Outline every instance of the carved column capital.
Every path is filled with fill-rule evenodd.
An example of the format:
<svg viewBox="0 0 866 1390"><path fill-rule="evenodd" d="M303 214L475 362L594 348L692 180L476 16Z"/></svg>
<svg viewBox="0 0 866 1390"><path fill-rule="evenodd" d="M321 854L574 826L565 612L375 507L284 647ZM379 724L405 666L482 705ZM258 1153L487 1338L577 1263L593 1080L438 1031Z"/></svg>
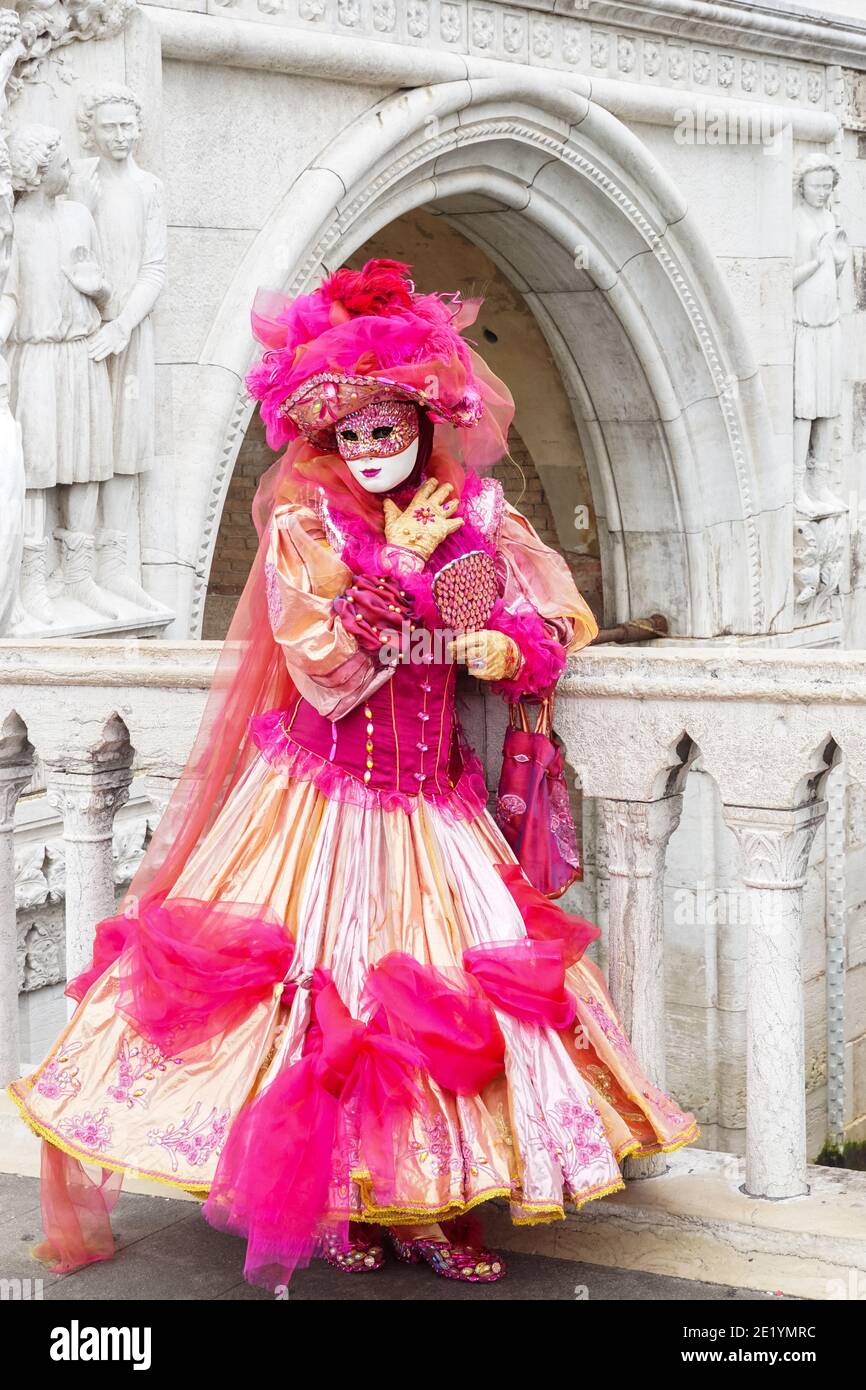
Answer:
<svg viewBox="0 0 866 1390"><path fill-rule="evenodd" d="M678 794L650 802L602 799L601 806L609 852L608 871L612 877L649 878L658 874L663 864L669 840L679 822L682 810L682 796Z"/></svg>
<svg viewBox="0 0 866 1390"><path fill-rule="evenodd" d="M13 831L14 826L14 815L18 799L33 777L33 765L22 765L0 766L0 833Z"/></svg>
<svg viewBox="0 0 866 1390"><path fill-rule="evenodd" d="M65 842L70 843L95 843L112 839L114 819L117 812L128 800L132 773L129 763L93 771L65 770L55 765L46 768L48 801L63 817Z"/></svg>
<svg viewBox="0 0 866 1390"><path fill-rule="evenodd" d="M742 879L744 886L796 892L804 887L809 856L814 836L826 813L826 803L820 800L798 808L778 810L727 805L723 807L724 819L737 838L742 854Z"/></svg>

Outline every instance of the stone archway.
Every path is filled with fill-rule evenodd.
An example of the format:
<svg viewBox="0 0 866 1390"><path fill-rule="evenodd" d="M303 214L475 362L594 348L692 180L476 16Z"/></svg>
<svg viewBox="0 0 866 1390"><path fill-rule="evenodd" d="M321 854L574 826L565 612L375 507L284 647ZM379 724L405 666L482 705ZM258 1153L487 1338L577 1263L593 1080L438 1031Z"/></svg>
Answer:
<svg viewBox="0 0 866 1390"><path fill-rule="evenodd" d="M655 158L619 120L579 95L558 91L545 95L498 78L450 83L391 96L343 132L295 181L257 237L236 273L200 358L214 412L201 438L215 460L198 516L199 550L190 630L198 630L212 549L226 486L251 408L239 386L252 355L248 329L249 306L259 284L303 292L401 213L423 206L438 211L486 251L521 291L545 335L573 404L599 521L608 622L653 609L668 613L673 634L704 639L723 634L759 635L786 618L790 540L780 474L758 374L721 276L681 196Z"/></svg>

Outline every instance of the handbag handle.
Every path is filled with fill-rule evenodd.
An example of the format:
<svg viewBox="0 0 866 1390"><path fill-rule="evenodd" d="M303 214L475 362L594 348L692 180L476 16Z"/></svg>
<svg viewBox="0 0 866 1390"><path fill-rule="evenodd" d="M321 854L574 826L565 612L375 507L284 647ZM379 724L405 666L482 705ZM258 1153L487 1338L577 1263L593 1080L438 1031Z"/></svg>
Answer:
<svg viewBox="0 0 866 1390"><path fill-rule="evenodd" d="M548 739L552 737L552 722L554 695L552 691L547 695L538 699L539 709L534 730L530 728L528 713L528 705L537 701L516 701L509 705L509 720L511 727L527 733L532 732L545 735Z"/></svg>

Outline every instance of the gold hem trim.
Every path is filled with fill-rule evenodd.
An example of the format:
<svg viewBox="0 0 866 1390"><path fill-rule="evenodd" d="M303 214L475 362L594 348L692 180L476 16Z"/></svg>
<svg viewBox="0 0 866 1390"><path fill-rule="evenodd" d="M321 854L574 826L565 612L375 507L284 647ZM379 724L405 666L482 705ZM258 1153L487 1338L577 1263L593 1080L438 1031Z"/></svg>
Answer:
<svg viewBox="0 0 866 1390"><path fill-rule="evenodd" d="M349 1213L349 1220L377 1224L416 1224L420 1221L448 1220L465 1213L484 1202L498 1198L512 1198L512 1189L503 1187L490 1188L476 1194L468 1199L454 1198L439 1207L407 1206L377 1207L373 1200L371 1185L367 1179L357 1179L364 1210L360 1213Z"/></svg>
<svg viewBox="0 0 866 1390"><path fill-rule="evenodd" d="M465 1201L455 1198L446 1205L438 1207L376 1207L371 1196L369 1183L358 1181L365 1207L364 1212L348 1214L348 1219L354 1222L383 1225L415 1224L421 1220L449 1220L466 1213L485 1202L501 1198L507 1199L513 1206L525 1209L534 1204L521 1198L513 1189L499 1188L488 1189ZM509 1215L513 1226L532 1226L566 1219L565 1205L539 1203L537 1211L521 1216ZM578 1212L588 1202L605 1197L626 1188L626 1181L622 1177L610 1183L570 1196L568 1206ZM330 1213L328 1220L343 1219L343 1214Z"/></svg>
<svg viewBox="0 0 866 1390"><path fill-rule="evenodd" d="M364 1211L350 1214L348 1219L362 1223L387 1225L416 1224L421 1220L453 1219L490 1200L507 1199L513 1206L524 1207L531 1204L523 1202L512 1188L499 1187L483 1190L467 1200L456 1198L438 1207L377 1207L373 1199L370 1173L357 1172L350 1175L358 1184ZM185 1183L84 1152L68 1143L33 1116L13 1082L4 1087L18 1108L21 1120L39 1137L73 1158L134 1177L172 1187L202 1200L210 1191L211 1183L195 1184ZM675 1140L642 1146L636 1139L614 1154L617 1163L627 1157L649 1157L659 1153L673 1152L691 1143L701 1135L696 1120L684 1134ZM566 1219L565 1205L540 1206L532 1215L509 1217L514 1226L531 1226ZM578 1211L589 1202L625 1189L627 1183L621 1178L598 1189L570 1196L568 1206ZM342 1214L329 1213L325 1220L342 1219Z"/></svg>
<svg viewBox="0 0 866 1390"><path fill-rule="evenodd" d="M693 1142L700 1137L701 1132L698 1124L695 1120L686 1132L674 1140L641 1146L638 1140L638 1147L626 1151L622 1156L635 1158L650 1157L659 1153L668 1153L673 1152Z"/></svg>
<svg viewBox="0 0 866 1390"><path fill-rule="evenodd" d="M210 1190L210 1184L191 1184L178 1181L105 1158L86 1153L67 1142L37 1119L29 1110L23 1097L14 1088L16 1083L9 1083L5 1089L19 1109L20 1118L37 1136L73 1158L113 1171L123 1173L141 1180L154 1182L173 1187L198 1198L203 1198Z"/></svg>

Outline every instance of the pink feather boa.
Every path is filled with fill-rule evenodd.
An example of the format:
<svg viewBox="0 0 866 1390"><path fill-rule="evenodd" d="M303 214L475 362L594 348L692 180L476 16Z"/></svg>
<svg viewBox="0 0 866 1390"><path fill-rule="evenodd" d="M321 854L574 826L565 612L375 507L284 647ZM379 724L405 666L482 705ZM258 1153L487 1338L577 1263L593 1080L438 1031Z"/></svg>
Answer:
<svg viewBox="0 0 866 1390"><path fill-rule="evenodd" d="M518 647L523 658L521 667L513 678L492 683L490 688L511 703L525 696L546 694L557 682L566 665L566 656L563 646L550 632L542 617L527 604L516 610L506 608L500 598L495 605L487 626L512 638Z"/></svg>

